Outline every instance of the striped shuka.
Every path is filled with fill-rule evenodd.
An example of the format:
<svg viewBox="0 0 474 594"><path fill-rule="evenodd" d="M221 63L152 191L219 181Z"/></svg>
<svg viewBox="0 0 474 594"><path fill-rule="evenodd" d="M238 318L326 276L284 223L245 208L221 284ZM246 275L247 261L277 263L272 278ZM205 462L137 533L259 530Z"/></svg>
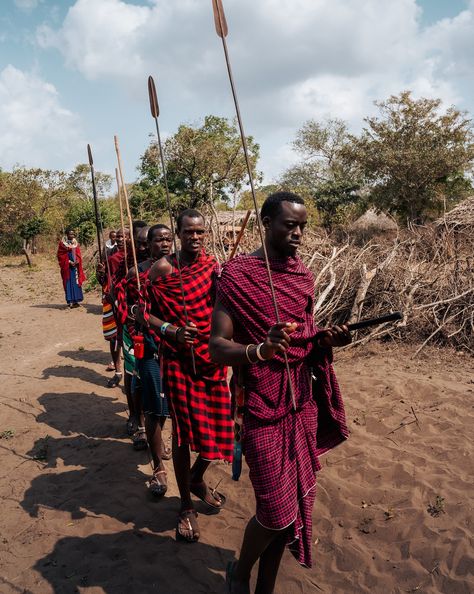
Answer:
<svg viewBox="0 0 474 594"><path fill-rule="evenodd" d="M281 355L276 355L272 360L245 366L244 379L246 402L243 425L242 446L250 472L249 476L255 492L257 506L256 518L264 527L276 530L288 529L288 545L298 562L306 566L311 567L312 511L316 489L316 473L321 468L318 456L342 442L348 435L342 399L332 365L332 351L314 346L318 331L313 319L314 278L298 257L282 260L274 260L270 262L281 321L298 323L298 328L291 336L291 344L287 354L297 407L293 408L284 361ZM240 344L257 344L264 341L270 327L276 323L275 311L271 297L265 263L262 259L251 256L240 256L225 264L217 284L217 298L232 318L234 329L233 339Z"/></svg>
<svg viewBox="0 0 474 594"><path fill-rule="evenodd" d="M179 445L188 444L192 450L200 453L202 458L209 460L223 459L231 462L233 447L233 434L230 407L230 396L226 378L226 369L211 363L208 347L212 309L211 292L217 261L203 252L195 262L181 267L188 319L196 325L199 331L194 347L196 375L193 374L190 351L188 346L162 339L162 366L164 390L168 397L174 429ZM173 272L146 285L146 294L149 311L161 319L178 326L186 325L178 272L176 266L176 256L172 255Z"/></svg>

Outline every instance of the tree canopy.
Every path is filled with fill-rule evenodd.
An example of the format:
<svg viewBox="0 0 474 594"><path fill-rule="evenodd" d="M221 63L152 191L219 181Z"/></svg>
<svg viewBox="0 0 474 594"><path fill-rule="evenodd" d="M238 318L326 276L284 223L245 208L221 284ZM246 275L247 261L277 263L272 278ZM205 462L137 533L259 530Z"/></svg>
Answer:
<svg viewBox="0 0 474 594"><path fill-rule="evenodd" d="M360 136L352 138L351 158L358 163L371 190L371 200L377 208L389 211L408 221L423 223L429 214L438 212L443 205L447 207L463 198L472 188L469 177L474 161L474 140L472 122L466 114L452 107L443 111L441 99L414 99L408 90L385 101L376 102L380 115L364 119L367 125Z"/></svg>
<svg viewBox="0 0 474 594"><path fill-rule="evenodd" d="M350 139L346 123L337 119L329 119L322 123L312 120L307 121L298 132L292 146L301 158L300 162L288 169L281 178L281 184L284 188L294 190L310 200L317 207L323 226L330 227L336 221L341 209L357 200L357 192L360 186L360 173L352 160L347 157L347 149Z"/></svg>

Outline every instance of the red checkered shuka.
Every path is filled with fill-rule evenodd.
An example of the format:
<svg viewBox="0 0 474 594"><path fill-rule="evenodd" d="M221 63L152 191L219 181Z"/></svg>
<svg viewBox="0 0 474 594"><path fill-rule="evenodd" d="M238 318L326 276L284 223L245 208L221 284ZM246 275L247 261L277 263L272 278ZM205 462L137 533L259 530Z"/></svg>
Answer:
<svg viewBox="0 0 474 594"><path fill-rule="evenodd" d="M194 323L198 329L198 337L194 344L194 355L197 375L193 373L189 346L162 339L162 368L165 391L169 399L174 426L179 444L189 444L192 450L200 453L203 458L210 460L223 459L232 461L233 436L230 406L230 395L226 380L226 369L216 365L210 360L208 346L213 303L211 295L215 270L218 264L214 257L202 252L196 261L189 265L181 266L181 271L188 321ZM146 285L146 296L150 312L165 321L177 326L185 326L186 319L175 256L172 256L173 272Z"/></svg>
<svg viewBox="0 0 474 594"><path fill-rule="evenodd" d="M300 563L307 566L311 566L312 508L315 496L316 473L320 468L318 456L339 444L348 437L343 402L332 365L332 351L314 346L319 331L313 320L314 278L298 257L270 262L281 322L297 322L298 328L291 336L291 344L287 354L297 407L294 412L288 382L288 377L283 358L277 354L272 360L246 366L244 377L246 400L243 431L243 446L257 503L256 517L261 524L273 530L292 526L288 539L290 549ZM233 320L235 342L243 344L263 342L269 329L276 322L276 315L270 291L266 266L262 259L248 255L240 256L225 264L217 284L217 297Z"/></svg>

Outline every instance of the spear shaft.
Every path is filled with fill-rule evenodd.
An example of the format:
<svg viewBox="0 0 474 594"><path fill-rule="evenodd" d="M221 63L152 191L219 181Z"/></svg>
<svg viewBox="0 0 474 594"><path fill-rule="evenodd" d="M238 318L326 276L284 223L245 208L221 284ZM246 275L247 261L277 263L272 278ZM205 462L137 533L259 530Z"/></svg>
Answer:
<svg viewBox="0 0 474 594"><path fill-rule="evenodd" d="M89 144L87 144L87 148L90 168L93 194L94 205L95 215L95 222L96 226L98 249L99 257L99 261L102 265L102 250L100 238L99 219L99 214L97 194L96 188L94 167L92 153L91 148Z"/></svg>
<svg viewBox="0 0 474 594"><path fill-rule="evenodd" d="M115 168L116 179L119 202L120 217L122 234L124 243L124 250L125 266L127 269L128 263L127 245L126 241L123 212L122 193L122 188L119 177L119 173L117 168Z"/></svg>
<svg viewBox="0 0 474 594"><path fill-rule="evenodd" d="M131 243L133 261L134 265L138 291L140 291L141 286L138 267L136 252L135 243L133 235L133 223L129 204L128 193L124 179L122 169L122 163L118 138L115 134L114 139L115 148L117 156L118 166L119 175L123 192L129 224Z"/></svg>
<svg viewBox="0 0 474 594"><path fill-rule="evenodd" d="M167 206L170 222L170 227L173 239L173 245L176 259L183 309L186 327L189 325L189 321L184 288L180 261L178 249L174 222L167 178L167 171L165 163L158 119L159 115L159 107L155 84L152 76L148 76L148 89L151 114L155 122L160 162L163 176ZM192 367L194 375L196 375L196 365L193 345L190 349Z"/></svg>
<svg viewBox="0 0 474 594"><path fill-rule="evenodd" d="M258 231L260 236L268 278L270 291L275 313L277 323L281 323L278 305L272 277L270 264L264 238L263 227L259 211L256 195L246 136L244 130L234 78L233 76L229 54L226 41L226 37L228 33L228 28L222 3L222 0L212 0L216 31L222 42L227 69L230 84L243 148L251 192L255 210ZM293 407L296 411L296 402L287 354L283 353L288 379L288 385L292 401Z"/></svg>

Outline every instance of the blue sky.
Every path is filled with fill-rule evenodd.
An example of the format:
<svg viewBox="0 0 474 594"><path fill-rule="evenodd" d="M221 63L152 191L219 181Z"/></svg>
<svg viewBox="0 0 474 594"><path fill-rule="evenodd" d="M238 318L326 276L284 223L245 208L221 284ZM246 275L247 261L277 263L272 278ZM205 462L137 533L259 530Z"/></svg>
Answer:
<svg viewBox="0 0 474 594"><path fill-rule="evenodd" d="M115 163L113 135L119 135L127 180L133 181L140 156L148 142L154 124L149 115L146 85L147 74L153 74L157 83L161 111L160 124L164 135L172 134L181 122L194 123L208 113L230 117L234 115L221 47L214 30L210 0L3 0L0 18L0 167L8 171L15 164L48 168L72 169L76 163L86 162L86 143L92 144L96 168L113 174ZM419 96L441 97L447 105L454 104L474 114L474 0L260 0L224 0L230 32L228 40L246 129L261 145L260 167L267 182L276 178L296 159L290 145L297 129L309 118L341 117L357 132L363 126L363 117L373 112L373 101L408 88Z"/></svg>

